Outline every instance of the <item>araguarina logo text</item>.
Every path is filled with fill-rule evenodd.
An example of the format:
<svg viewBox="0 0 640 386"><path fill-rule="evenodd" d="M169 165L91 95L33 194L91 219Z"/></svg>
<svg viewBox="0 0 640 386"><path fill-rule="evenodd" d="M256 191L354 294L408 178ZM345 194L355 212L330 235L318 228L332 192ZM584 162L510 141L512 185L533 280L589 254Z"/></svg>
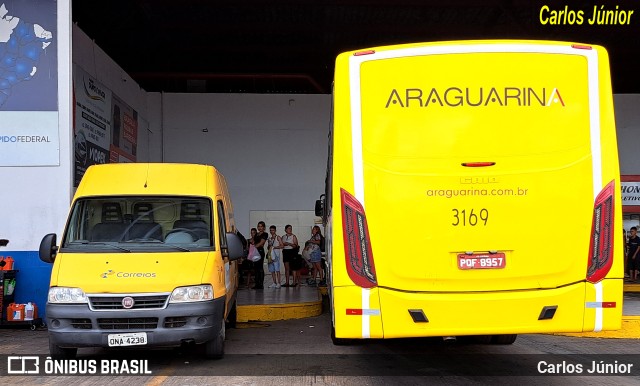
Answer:
<svg viewBox="0 0 640 386"><path fill-rule="evenodd" d="M440 89L435 88L418 88L392 89L387 100L385 108L396 107L404 108L437 106L442 107L452 107L469 106L474 107L497 106L509 107L516 106L526 107L535 106L549 107L555 105L564 107L565 103L558 89L554 88L513 87L469 88L452 87Z"/></svg>

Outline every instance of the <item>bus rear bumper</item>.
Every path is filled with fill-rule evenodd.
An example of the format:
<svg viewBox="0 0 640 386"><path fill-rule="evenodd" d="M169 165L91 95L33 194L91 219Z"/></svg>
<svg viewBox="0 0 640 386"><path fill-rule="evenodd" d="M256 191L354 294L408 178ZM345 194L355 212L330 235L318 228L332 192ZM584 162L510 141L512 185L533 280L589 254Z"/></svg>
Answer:
<svg viewBox="0 0 640 386"><path fill-rule="evenodd" d="M539 290L463 293L406 292L385 288L375 288L367 290L355 286L334 288L334 307L335 333L337 338L391 338L535 333L576 332L620 329L622 313L622 279L608 279L596 284L581 282L559 288Z"/></svg>

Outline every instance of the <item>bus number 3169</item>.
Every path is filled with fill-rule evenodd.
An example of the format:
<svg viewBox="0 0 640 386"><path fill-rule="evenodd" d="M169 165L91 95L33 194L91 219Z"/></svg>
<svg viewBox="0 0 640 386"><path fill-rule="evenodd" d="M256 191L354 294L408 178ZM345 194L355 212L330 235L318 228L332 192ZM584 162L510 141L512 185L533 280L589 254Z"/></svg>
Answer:
<svg viewBox="0 0 640 386"><path fill-rule="evenodd" d="M457 209L452 209L453 219L452 226L471 226L482 225L486 226L489 218L488 209L482 208L478 213L473 209L469 210L465 209L461 210Z"/></svg>

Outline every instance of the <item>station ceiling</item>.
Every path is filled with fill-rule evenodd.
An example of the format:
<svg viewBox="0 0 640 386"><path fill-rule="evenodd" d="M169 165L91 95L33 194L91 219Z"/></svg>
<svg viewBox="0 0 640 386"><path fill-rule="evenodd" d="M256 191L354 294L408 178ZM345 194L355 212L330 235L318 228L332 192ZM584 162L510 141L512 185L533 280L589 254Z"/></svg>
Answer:
<svg viewBox="0 0 640 386"><path fill-rule="evenodd" d="M503 39L507 38L559 40L603 45L608 49L611 61L614 93L640 93L640 3L635 0L603 1L481 0L296 0L116 0L100 1L76 0L72 3L72 20L147 91L229 93L330 93L335 57L342 51L389 44L468 39ZM601 25L588 23L593 11L601 8L616 11L618 24ZM622 12L634 11L625 25L619 24ZM583 12L583 24L576 23L579 10ZM556 25L549 22L554 13L558 16ZM572 19L560 16L562 11Z"/></svg>

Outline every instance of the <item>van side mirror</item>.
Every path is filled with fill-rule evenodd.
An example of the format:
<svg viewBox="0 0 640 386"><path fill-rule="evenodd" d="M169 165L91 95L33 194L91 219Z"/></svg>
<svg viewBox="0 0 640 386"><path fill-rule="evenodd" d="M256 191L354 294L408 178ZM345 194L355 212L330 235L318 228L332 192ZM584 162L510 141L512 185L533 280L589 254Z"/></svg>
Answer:
<svg viewBox="0 0 640 386"><path fill-rule="evenodd" d="M226 233L227 239L226 254L224 248L223 249L222 253L228 257L229 261L236 260L244 256L244 250L242 242L240 238L236 233L232 232Z"/></svg>
<svg viewBox="0 0 640 386"><path fill-rule="evenodd" d="M56 233L48 234L42 239L40 244L39 251L39 256L42 261L48 263L53 263L57 254L58 248L56 244Z"/></svg>
<svg viewBox="0 0 640 386"><path fill-rule="evenodd" d="M325 195L323 194L322 193L319 200L316 200L315 205L315 215L318 216L323 216L324 214L324 199Z"/></svg>

